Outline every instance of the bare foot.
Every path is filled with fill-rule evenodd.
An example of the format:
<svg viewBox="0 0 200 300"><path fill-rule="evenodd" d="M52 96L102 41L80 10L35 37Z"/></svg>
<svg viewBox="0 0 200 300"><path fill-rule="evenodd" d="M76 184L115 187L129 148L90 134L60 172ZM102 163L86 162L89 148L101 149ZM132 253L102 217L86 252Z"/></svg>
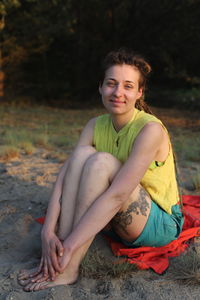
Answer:
<svg viewBox="0 0 200 300"><path fill-rule="evenodd" d="M27 284L24 288L24 291L30 292L31 291L36 291L41 290L60 285L68 285L72 284L76 282L78 277L78 270L76 273L73 269L73 271L69 271L69 269L65 269L64 273L58 275L54 281L50 281L46 280L47 281L33 283L31 282Z"/></svg>

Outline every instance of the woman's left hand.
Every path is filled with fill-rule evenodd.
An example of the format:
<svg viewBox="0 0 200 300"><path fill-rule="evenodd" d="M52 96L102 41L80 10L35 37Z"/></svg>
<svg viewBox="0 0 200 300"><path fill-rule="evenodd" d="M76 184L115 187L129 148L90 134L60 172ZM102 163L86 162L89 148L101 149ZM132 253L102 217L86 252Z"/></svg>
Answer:
<svg viewBox="0 0 200 300"><path fill-rule="evenodd" d="M58 259L58 261L60 268L60 273L63 273L71 259L73 254L73 251L68 247L66 246L68 245L63 244L64 248L64 252L61 258L60 256Z"/></svg>

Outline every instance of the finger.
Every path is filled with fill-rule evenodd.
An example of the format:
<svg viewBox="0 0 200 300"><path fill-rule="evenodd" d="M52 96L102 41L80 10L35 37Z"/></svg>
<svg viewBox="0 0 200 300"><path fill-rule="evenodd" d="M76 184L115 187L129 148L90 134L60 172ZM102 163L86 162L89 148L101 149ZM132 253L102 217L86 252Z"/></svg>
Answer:
<svg viewBox="0 0 200 300"><path fill-rule="evenodd" d="M59 264L61 269L61 273L63 273L67 266L71 258L71 255L67 254L65 255L61 258L59 258Z"/></svg>
<svg viewBox="0 0 200 300"><path fill-rule="evenodd" d="M57 252L60 257L63 256L64 250L64 248L61 242L60 241L59 239L56 244L56 248Z"/></svg>
<svg viewBox="0 0 200 300"><path fill-rule="evenodd" d="M47 261L48 263L48 268L50 277L53 281L55 278L55 271L52 265L51 259L49 257Z"/></svg>
<svg viewBox="0 0 200 300"><path fill-rule="evenodd" d="M49 275L48 272L48 267L47 260L45 257L44 261L43 274L44 276L48 276Z"/></svg>
<svg viewBox="0 0 200 300"><path fill-rule="evenodd" d="M18 280L30 279L31 275L35 273L36 273L37 269L38 268L33 268L35 269L27 270L21 270L18 275Z"/></svg>
<svg viewBox="0 0 200 300"><path fill-rule="evenodd" d="M55 252L52 251L51 254L51 258L52 264L55 270L56 271L60 272L61 270L61 269L58 262L58 258Z"/></svg>
<svg viewBox="0 0 200 300"><path fill-rule="evenodd" d="M46 276L42 275L41 278L40 278L35 282L40 283L46 281L50 279L49 276Z"/></svg>
<svg viewBox="0 0 200 300"><path fill-rule="evenodd" d="M36 276L32 279L31 278L31 282L37 282L37 280L38 280L43 277L44 277L43 272L42 272Z"/></svg>
<svg viewBox="0 0 200 300"><path fill-rule="evenodd" d="M40 273L41 271L44 263L44 259L42 255L40 263L38 270Z"/></svg>
<svg viewBox="0 0 200 300"><path fill-rule="evenodd" d="M43 260L44 262L43 258L43 256L40 261L40 264L36 271L31 274L30 274L29 278L32 278L38 275L38 273L39 275L41 271L43 266Z"/></svg>

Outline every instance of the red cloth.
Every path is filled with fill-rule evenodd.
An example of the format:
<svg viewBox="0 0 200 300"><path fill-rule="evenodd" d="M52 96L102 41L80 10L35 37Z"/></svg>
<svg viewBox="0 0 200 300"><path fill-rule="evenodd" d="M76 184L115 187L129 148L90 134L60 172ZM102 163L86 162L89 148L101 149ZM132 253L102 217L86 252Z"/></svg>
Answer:
<svg viewBox="0 0 200 300"><path fill-rule="evenodd" d="M161 247L149 247L129 248L121 243L113 241L112 239L108 238L109 243L113 252L117 256L126 256L128 262L137 264L139 268L144 269L152 268L156 273L161 274L168 268L169 264L169 257L174 257L180 255L189 245L188 241L196 236L200 236L200 196L187 196L183 195L182 198L184 209L184 223L183 230L178 239L173 241L166 245Z"/></svg>
<svg viewBox="0 0 200 300"><path fill-rule="evenodd" d="M113 241L111 238L107 238L113 252L117 256L126 256L129 263L133 263L137 264L139 268L143 269L147 269L149 268L153 269L156 273L161 274L168 268L169 264L169 257L174 257L180 255L189 245L188 241L196 236L200 236L200 196L187 196L183 195L182 198L184 209L184 214L185 218L182 232L178 238L178 239L173 241L166 245L161 247L149 247L129 248L121 243ZM38 218L37 221L42 224L44 223L44 218Z"/></svg>

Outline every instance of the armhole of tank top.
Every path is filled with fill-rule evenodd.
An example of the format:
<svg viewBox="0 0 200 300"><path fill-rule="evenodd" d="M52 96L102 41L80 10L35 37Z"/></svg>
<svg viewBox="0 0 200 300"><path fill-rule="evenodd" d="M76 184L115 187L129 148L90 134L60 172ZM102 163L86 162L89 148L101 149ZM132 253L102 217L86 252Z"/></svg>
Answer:
<svg viewBox="0 0 200 300"><path fill-rule="evenodd" d="M164 166L172 151L172 146L170 140L170 136L167 129L163 124L162 122L152 120L152 121L149 122L154 122L158 123L162 126L168 137L168 144L169 148L167 156L165 160L163 161L155 161L157 160L152 161L152 162L149 167L151 170L157 168L157 167L161 167ZM146 125L145 123L144 127Z"/></svg>
<svg viewBox="0 0 200 300"><path fill-rule="evenodd" d="M172 147L170 139L170 137L169 133L167 129L163 124L162 122L158 122L163 128L167 135L168 139L168 148L169 146L168 151L168 153L165 160L163 161L154 161L155 163L155 167L163 167L161 166L165 165L166 162L170 155L172 151Z"/></svg>

